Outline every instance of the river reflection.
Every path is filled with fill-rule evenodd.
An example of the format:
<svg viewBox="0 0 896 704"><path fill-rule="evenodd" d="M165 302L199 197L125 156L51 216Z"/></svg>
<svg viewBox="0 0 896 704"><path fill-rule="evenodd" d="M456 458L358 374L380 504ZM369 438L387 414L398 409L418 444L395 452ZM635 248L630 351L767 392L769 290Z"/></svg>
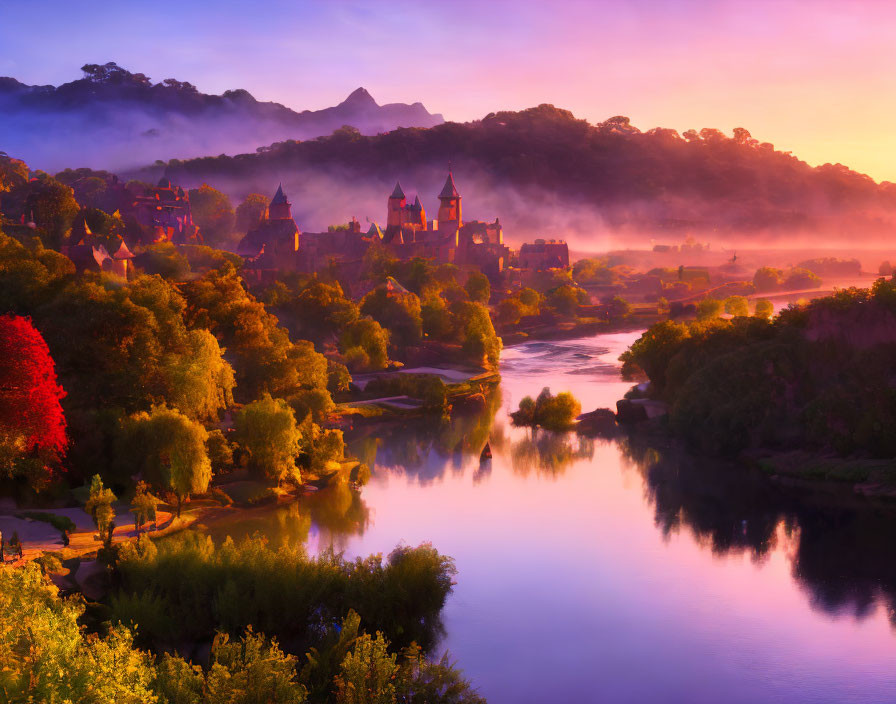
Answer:
<svg viewBox="0 0 896 704"><path fill-rule="evenodd" d="M359 491L345 484L325 490L299 505L227 527L227 533L262 531L280 543L306 540L310 551L334 545L351 556L390 551L396 544L428 541L457 560L457 587L444 612L446 634L441 643L491 702L879 702L896 700L896 644L891 623L896 594L896 520L893 509L854 498L801 494L735 468L680 456L625 438L605 442L511 427L507 415L524 395L536 395L543 387L574 392L586 410L613 406L630 385L619 377L617 357L638 334L626 333L567 342L529 344L503 352L501 389L480 408L457 411L450 420L360 426L346 436L351 451L372 467L371 482ZM494 458L481 463L480 452L488 441Z"/></svg>

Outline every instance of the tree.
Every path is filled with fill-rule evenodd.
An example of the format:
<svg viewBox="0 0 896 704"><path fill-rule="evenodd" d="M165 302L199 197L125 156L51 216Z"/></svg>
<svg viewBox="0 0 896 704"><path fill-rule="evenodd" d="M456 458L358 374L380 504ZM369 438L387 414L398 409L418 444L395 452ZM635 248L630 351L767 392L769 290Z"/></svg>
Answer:
<svg viewBox="0 0 896 704"><path fill-rule="evenodd" d="M351 652L347 654L341 665L340 672L336 679L336 703L341 704L396 704L396 694L394 680L398 667L396 663L397 655L388 653L388 642L381 632L377 632L375 638L365 633L357 639Z"/></svg>
<svg viewBox="0 0 896 704"><path fill-rule="evenodd" d="M31 475L28 465L33 465L43 474L64 455L67 446L66 423L60 401L66 394L57 381L54 362L45 341L29 319L11 315L0 316L0 471L8 476L24 473Z"/></svg>
<svg viewBox="0 0 896 704"><path fill-rule="evenodd" d="M589 300L587 292L580 288L572 284L564 284L549 291L546 297L547 304L561 314L566 315L573 315L576 313L578 306L587 304Z"/></svg>
<svg viewBox="0 0 896 704"><path fill-rule="evenodd" d="M707 298L697 302L697 320L703 320L720 317L724 309L723 302L716 299Z"/></svg>
<svg viewBox="0 0 896 704"><path fill-rule="evenodd" d="M80 209L71 188L48 176L40 180L29 183L26 187L29 191L24 204L26 218L33 217L38 227L47 237L44 243L47 246L58 246L69 229Z"/></svg>
<svg viewBox="0 0 896 704"><path fill-rule="evenodd" d="M820 277L807 269L801 268L793 268L788 274L786 279L783 284L784 288L790 290L796 290L820 287L822 282Z"/></svg>
<svg viewBox="0 0 896 704"><path fill-rule="evenodd" d="M112 504L118 499L111 490L104 487L101 477L97 474L92 477L89 493L89 497L85 505L85 512L90 515L98 531L99 536L107 549L111 545L114 528L114 518L115 514Z"/></svg>
<svg viewBox="0 0 896 704"><path fill-rule="evenodd" d="M774 307L771 301L764 299L759 299L755 301L754 310L754 316L758 318L770 319L774 311Z"/></svg>
<svg viewBox="0 0 896 704"><path fill-rule="evenodd" d="M749 316L749 307L747 299L743 296L736 296L730 296L724 300L724 307L725 313L735 316Z"/></svg>
<svg viewBox="0 0 896 704"><path fill-rule="evenodd" d="M264 394L261 399L247 405L236 414L235 425L237 442L248 454L250 468L260 474L277 480L278 484L288 478L298 482L302 478L294 460L299 453L302 436L297 425L293 411L284 400L272 398L270 394Z"/></svg>
<svg viewBox="0 0 896 704"><path fill-rule="evenodd" d="M882 276L893 276L893 267L889 260L884 260L879 266L879 274Z"/></svg>
<svg viewBox="0 0 896 704"><path fill-rule="evenodd" d="M143 481L139 481L136 486L136 492L131 504L130 512L134 514L135 529L138 541L139 543L142 528L146 523L156 523L156 508L160 500L151 493L147 484Z"/></svg>
<svg viewBox="0 0 896 704"><path fill-rule="evenodd" d="M608 317L611 321L618 321L627 318L631 311L631 305L625 299L617 295L615 295L603 301Z"/></svg>
<svg viewBox="0 0 896 704"><path fill-rule="evenodd" d="M250 193L236 209L235 218L235 225L237 233L244 234L257 227L260 222L264 217L266 213L269 201L268 197L258 193Z"/></svg>
<svg viewBox="0 0 896 704"><path fill-rule="evenodd" d="M340 337L339 346L340 350L346 358L349 367L354 371L376 371L384 369L388 363L388 350L389 334L378 322L371 318L364 317L346 325Z"/></svg>
<svg viewBox="0 0 896 704"><path fill-rule="evenodd" d="M753 280L755 288L758 292L764 292L777 290L781 287L783 272L777 269L765 266L758 269L754 275Z"/></svg>
<svg viewBox="0 0 896 704"><path fill-rule="evenodd" d="M566 431L581 412L581 404L568 392L561 392L555 396L551 393L549 388L545 387L534 402L528 395L521 400L517 411L510 414L514 425L541 427L554 431Z"/></svg>
<svg viewBox="0 0 896 704"><path fill-rule="evenodd" d="M232 239L235 221L235 214L229 197L207 184L203 184L199 189L192 189L188 191L193 219L200 228L204 240L210 245L219 246L228 242Z"/></svg>
<svg viewBox="0 0 896 704"><path fill-rule="evenodd" d="M184 355L171 356L166 359L165 370L168 381L166 394L169 404L183 412L191 418L204 421L217 420L219 412L233 404L233 390L235 386L234 368L223 358L223 352L217 340L208 330L189 330Z"/></svg>
<svg viewBox="0 0 896 704"><path fill-rule="evenodd" d="M487 304L491 294L490 283L487 277L480 272L472 272L467 279L464 287L471 301Z"/></svg>
<svg viewBox="0 0 896 704"><path fill-rule="evenodd" d="M106 637L85 636L78 622L85 610L77 600L60 598L57 587L43 576L37 563L30 563L19 569L0 569L0 689L6 702L68 702L106 704L153 704L159 701L152 689L153 673L151 656L134 648L131 631L121 626L113 626Z"/></svg>
<svg viewBox="0 0 896 704"><path fill-rule="evenodd" d="M420 299L414 293L388 290L384 285L368 293L362 300L360 311L363 315L370 316L390 332L390 340L399 347L411 346L418 343L422 335L422 323Z"/></svg>
<svg viewBox="0 0 896 704"><path fill-rule="evenodd" d="M461 349L468 360L478 365L489 368L498 367L502 342L495 332L488 309L483 304L466 301L457 301L450 306L450 311L455 321L453 326L460 336Z"/></svg>
<svg viewBox="0 0 896 704"><path fill-rule="evenodd" d="M132 415L125 424L125 431L119 449L119 461L136 466L150 483L172 491L177 499L177 517L181 516L182 502L191 495L206 492L211 479L211 466L206 445L208 434L204 427L178 410L162 405L152 407L149 412L142 412Z"/></svg>
<svg viewBox="0 0 896 704"><path fill-rule="evenodd" d="M268 641L263 635L254 633L250 626L240 641L233 643L225 632L216 636L212 648L212 663L206 679L208 704L301 704L307 701L305 688L296 681L297 658L280 650L276 641Z"/></svg>

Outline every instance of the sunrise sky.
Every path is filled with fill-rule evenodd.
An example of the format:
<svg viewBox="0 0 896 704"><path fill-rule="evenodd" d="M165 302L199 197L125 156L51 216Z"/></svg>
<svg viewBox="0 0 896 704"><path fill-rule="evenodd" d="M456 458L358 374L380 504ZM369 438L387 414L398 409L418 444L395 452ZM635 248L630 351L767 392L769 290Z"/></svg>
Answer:
<svg viewBox="0 0 896 704"><path fill-rule="evenodd" d="M79 78L81 64L111 61L157 80L172 77L193 82L204 92L219 93L230 88L246 88L259 99L277 101L299 110L333 106L359 85L367 88L379 102L420 102L451 120L470 120L499 109L520 109L548 101L593 122L622 113L641 129L661 126L679 129L716 127L729 133L737 125L813 164L838 161L881 180L896 180L896 85L896 3L856 0L852 2L756 0L752 2L629 0L607 2L442 0L341 2L186 0L176 3L141 3L101 0L37 0L0 3L0 72L28 83L55 84Z"/></svg>

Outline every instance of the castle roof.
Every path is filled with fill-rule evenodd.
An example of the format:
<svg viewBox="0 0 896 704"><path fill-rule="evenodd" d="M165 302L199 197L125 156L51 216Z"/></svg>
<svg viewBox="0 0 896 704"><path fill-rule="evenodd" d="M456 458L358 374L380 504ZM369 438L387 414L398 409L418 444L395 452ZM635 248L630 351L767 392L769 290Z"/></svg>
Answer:
<svg viewBox="0 0 896 704"><path fill-rule="evenodd" d="M88 240L92 238L93 233L90 229L86 219L86 214L82 211L73 223L72 227L67 239L67 245L72 246L82 244L86 244Z"/></svg>
<svg viewBox="0 0 896 704"><path fill-rule="evenodd" d="M454 182L452 173L449 171L445 184L438 197L441 199L452 198L459 198L460 196L457 190Z"/></svg>
<svg viewBox="0 0 896 704"><path fill-rule="evenodd" d="M422 205L418 194L415 198L414 204L411 207L412 209L417 210L422 210Z"/></svg>
<svg viewBox="0 0 896 704"><path fill-rule="evenodd" d="M111 255L113 259L121 260L122 259L130 259L134 258L134 254L130 251L123 239L122 239L118 247Z"/></svg>
<svg viewBox="0 0 896 704"><path fill-rule="evenodd" d="M396 182L396 186L391 195L390 198L396 198L405 199L406 197L400 185L400 182Z"/></svg>
<svg viewBox="0 0 896 704"><path fill-rule="evenodd" d="M278 187L277 191L271 201L271 204L284 204L288 203L287 197L285 195L282 189L282 182Z"/></svg>
<svg viewBox="0 0 896 704"><path fill-rule="evenodd" d="M378 238L382 240L383 234L379 226L374 222L372 222L370 227L368 230L367 235L373 237Z"/></svg>

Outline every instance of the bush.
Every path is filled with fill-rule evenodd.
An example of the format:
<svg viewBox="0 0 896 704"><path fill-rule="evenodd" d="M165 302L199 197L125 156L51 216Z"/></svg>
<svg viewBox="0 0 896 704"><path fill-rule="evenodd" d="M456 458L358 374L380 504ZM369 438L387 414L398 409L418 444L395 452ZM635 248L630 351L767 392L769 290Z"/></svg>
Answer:
<svg viewBox="0 0 896 704"><path fill-rule="evenodd" d="M319 638L321 625L337 623L350 608L362 613L368 628L382 631L400 645L431 644L439 628L439 615L452 586L454 563L426 543L416 548L398 547L384 561L380 555L349 561L334 552L325 552L317 557L308 557L300 547L271 548L259 537L236 544L228 538L219 548L207 537L189 532L158 543L154 554L123 553L118 566L121 586L110 602L116 619L137 625L141 636L157 644L210 639L218 629L237 636L249 625L292 645L293 652L302 652Z"/></svg>
<svg viewBox="0 0 896 704"><path fill-rule="evenodd" d="M545 387L534 402L529 396L521 400L518 410L511 415L514 424L522 426L533 426L542 427L548 430L561 431L569 429L576 418L581 412L581 404L568 392L561 392L555 396Z"/></svg>

